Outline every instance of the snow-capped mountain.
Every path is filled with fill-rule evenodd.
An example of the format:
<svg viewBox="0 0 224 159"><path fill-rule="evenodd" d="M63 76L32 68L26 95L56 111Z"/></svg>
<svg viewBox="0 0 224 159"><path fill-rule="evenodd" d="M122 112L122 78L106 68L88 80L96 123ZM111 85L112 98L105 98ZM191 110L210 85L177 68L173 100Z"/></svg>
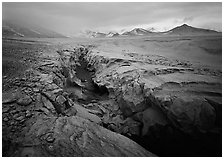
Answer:
<svg viewBox="0 0 224 159"><path fill-rule="evenodd" d="M196 28L188 25L187 24L183 24L183 25L176 27L168 31L164 32L164 34L170 34L185 35L195 35L204 34L202 35L211 34L218 34L219 32L212 30L200 28Z"/></svg>
<svg viewBox="0 0 224 159"><path fill-rule="evenodd" d="M153 32L140 28L136 28L130 31L125 32L121 35L129 36L138 35L147 35Z"/></svg>
<svg viewBox="0 0 224 159"><path fill-rule="evenodd" d="M110 32L105 36L108 37L116 37L120 35L119 33L115 32Z"/></svg>
<svg viewBox="0 0 224 159"><path fill-rule="evenodd" d="M123 29L124 31L124 32L120 34L116 32L110 31L108 34L104 33L93 31L88 30L83 32L79 35L81 35L80 37L96 38L100 38L107 37L107 38L112 37L119 37L140 36L149 36L170 34L181 35L188 35L193 34L197 35L201 34L205 35L218 34L219 32L212 30L205 29L192 27L186 24L183 24L183 25L176 27L168 31L162 32L160 32L153 27L145 29L141 28L137 28L130 30L132 31L127 31L127 29Z"/></svg>

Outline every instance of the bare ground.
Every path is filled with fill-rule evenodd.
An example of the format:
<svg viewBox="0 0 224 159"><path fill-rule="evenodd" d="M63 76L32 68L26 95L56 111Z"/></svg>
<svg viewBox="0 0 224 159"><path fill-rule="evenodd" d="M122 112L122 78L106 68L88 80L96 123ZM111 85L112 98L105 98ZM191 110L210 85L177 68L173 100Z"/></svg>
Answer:
<svg viewBox="0 0 224 159"><path fill-rule="evenodd" d="M46 133L46 128L40 124L46 118L51 118L47 123L54 129L54 123L48 123L55 118L54 110L63 116L69 116L69 119L58 116L58 124L64 120L73 120L72 115L83 118L94 122L104 127L115 132L125 135L139 143L149 151L161 156L221 156L220 138L221 102L222 95L221 88L222 83L221 78L222 73L221 62L222 51L221 42L221 37L204 36L196 37L163 37L150 37L94 39L3 39L3 56L2 60L3 80L3 156L53 156L57 155L56 150L60 150L60 147L56 147L52 154L51 150L63 137L59 135L55 141L51 140L46 144L40 134L35 134L35 129L42 129L42 134ZM185 130L185 117L182 123L167 125L163 128L163 124L167 122L156 109L155 122L160 125L151 128L147 120L153 120L149 115L153 109L140 105L141 109L134 110L134 115L128 110L132 115L126 118L128 101L136 102L142 99L142 94L138 95L138 84L132 88L126 87L126 83L135 81L137 73L141 75L137 82L145 84L144 89L153 88L153 96L157 100L165 103L168 96L172 97L173 103L183 102L183 105L196 105L190 99L202 101L206 99L213 108L207 108L206 115L214 111L216 117L211 116L211 121L214 117L215 126L211 130L200 125L192 128L187 126ZM51 96L44 95L34 88L40 88L44 91L51 91L62 89L58 96L62 95L61 102L65 96L68 103L58 110L56 105L51 115L51 108L38 105L38 96L41 96L43 103L50 101L55 106L55 102L51 100ZM72 146L80 151L58 152L59 157L65 155L86 156L78 152L94 153L91 147L86 152L78 140L76 145ZM120 106L118 100L112 101L113 91L119 90L119 84L124 86L130 94L123 94L122 101L126 107ZM17 92L23 92L32 99L31 105L28 97L17 97L24 99L22 103L29 106L21 106L21 102L16 101L5 102ZM78 60L81 52L73 49L78 46L78 48L87 47L92 52L73 65L74 59ZM193 132L194 139L185 133L197 128L204 135L200 138ZM122 146L121 152L112 153L107 155L135 155L125 151ZM169 118L169 113L176 115L170 108L161 111ZM72 114L70 99L77 104L73 115ZM140 156L151 155L138 147ZM77 78L68 78L75 67L76 73ZM154 140L150 131L157 134L158 140ZM147 135L139 137L138 128ZM177 135L176 139L168 136L170 132ZM114 71L120 79L117 86ZM52 75L54 85L48 85ZM30 139L34 140L31 146L27 146ZM70 148L63 139L65 149ZM143 113L143 121L137 117ZM54 130L56 134L63 134L63 132ZM103 153L97 151L95 155L99 156ZM100 142L94 136L95 143ZM183 124L181 128L175 124ZM91 129L90 135L96 131ZM171 104L169 108L177 106ZM99 134L103 133L100 127ZM63 115L69 112L71 115ZM172 145L167 144L172 141ZM90 78L94 75L94 79ZM163 131L168 133L160 133Z"/></svg>

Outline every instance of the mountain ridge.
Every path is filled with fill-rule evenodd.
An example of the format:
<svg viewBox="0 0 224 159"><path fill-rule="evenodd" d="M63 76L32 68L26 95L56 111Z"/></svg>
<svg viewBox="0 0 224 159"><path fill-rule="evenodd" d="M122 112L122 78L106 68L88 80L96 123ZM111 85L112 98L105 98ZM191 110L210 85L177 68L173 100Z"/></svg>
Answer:
<svg viewBox="0 0 224 159"><path fill-rule="evenodd" d="M24 26L10 22L6 21L3 21L2 24L2 37L5 38L16 38L20 37L35 38L66 38L66 36L51 30L43 28L44 27L36 26Z"/></svg>
<svg viewBox="0 0 224 159"><path fill-rule="evenodd" d="M109 37L107 38L116 37L122 37L137 36L162 35L209 35L218 34L222 33L214 30L213 30L201 28L197 28L192 26L190 26L186 24L182 24L182 25L175 27L167 31L161 32L158 31L153 27L147 29L139 28L135 28L129 31L125 31L125 32L118 34L120 33L110 31L109 33L105 33L90 31L96 35L102 35L100 36L91 36L92 38L95 37L95 38L100 37Z"/></svg>
<svg viewBox="0 0 224 159"><path fill-rule="evenodd" d="M193 27L186 24L182 24L184 25L178 26L163 33L168 34L177 34L181 35L188 34L211 34L220 33L218 32L217 31L208 29L200 28Z"/></svg>

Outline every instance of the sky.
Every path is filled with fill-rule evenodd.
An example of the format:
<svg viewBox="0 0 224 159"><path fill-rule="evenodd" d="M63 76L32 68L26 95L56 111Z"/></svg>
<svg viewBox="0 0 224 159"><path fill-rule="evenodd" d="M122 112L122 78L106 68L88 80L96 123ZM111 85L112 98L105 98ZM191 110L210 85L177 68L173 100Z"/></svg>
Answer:
<svg viewBox="0 0 224 159"><path fill-rule="evenodd" d="M16 23L26 25L36 25L70 36L77 34L86 30L105 32L113 31L122 32L138 27L148 29L153 27L158 31L165 31L185 23L192 26L222 31L222 6L221 2L212 3L210 2L205 3L203 2L196 3L196 2L125 2L76 2L69 2L65 3L61 2L26 2L28 3L20 2L15 3L13 2L2 2L2 19Z"/></svg>

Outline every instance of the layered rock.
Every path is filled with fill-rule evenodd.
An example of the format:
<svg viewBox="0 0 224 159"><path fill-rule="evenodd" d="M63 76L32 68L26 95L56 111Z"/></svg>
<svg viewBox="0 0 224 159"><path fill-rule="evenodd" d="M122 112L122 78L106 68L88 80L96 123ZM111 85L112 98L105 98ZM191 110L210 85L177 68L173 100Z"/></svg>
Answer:
<svg viewBox="0 0 224 159"><path fill-rule="evenodd" d="M133 141L119 134L115 133L100 126L104 117L110 112L114 112L113 107L108 107L108 101L93 105L83 104L79 103L72 95L83 96L89 87L82 82L76 75L76 68L79 64L79 58L85 49L79 48L74 50L63 50L58 52L54 58L50 58L42 57L39 64L26 71L26 77L14 80L15 87L13 91L3 93L3 156L30 156L34 157L49 156L130 156L156 156Z"/></svg>
<svg viewBox="0 0 224 159"><path fill-rule="evenodd" d="M141 55L133 53L119 53L103 52L94 49L84 54L84 58L89 62L90 70L95 70L94 81L98 86L105 86L109 93L109 98L115 101L115 105L118 105L122 116L121 120L115 120L116 116L114 117L108 116L106 123L109 129L130 136L139 137L142 143L146 140L154 142L156 147L164 142L174 140L179 141L188 139L190 143L201 141L209 145L212 139L220 136L221 132L220 122L221 122L220 114L222 93L221 88L222 83L220 74L205 68L205 72L193 66L189 62L174 60L159 56ZM174 144L175 149L184 146L178 142ZM145 145L151 147L147 142ZM124 122L127 118L129 122ZM181 149L181 153L186 154ZM211 142L215 146L215 142ZM174 152L169 153L174 155Z"/></svg>
<svg viewBox="0 0 224 159"><path fill-rule="evenodd" d="M154 156L153 154L147 151L143 148L134 142L127 138L119 134L117 134L106 129L85 119L75 116L71 117L47 118L45 119L43 118L36 121L36 122L30 129L25 140L23 142L23 146L16 152L15 152L14 156L40 156L64 156L68 157L81 156L91 157L96 156L98 157L103 156L118 156L122 157L127 156Z"/></svg>

